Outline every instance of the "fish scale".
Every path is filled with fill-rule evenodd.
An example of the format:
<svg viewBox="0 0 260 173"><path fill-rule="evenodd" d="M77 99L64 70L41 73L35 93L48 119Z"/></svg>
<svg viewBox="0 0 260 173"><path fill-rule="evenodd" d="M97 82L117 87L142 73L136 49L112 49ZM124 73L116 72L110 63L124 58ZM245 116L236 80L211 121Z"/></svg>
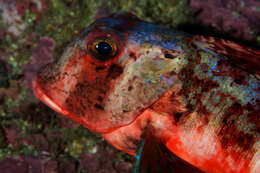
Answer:
<svg viewBox="0 0 260 173"><path fill-rule="evenodd" d="M118 13L97 20L86 29L65 49L62 56L39 72L37 77L33 81L34 92L38 98L56 111L83 125L91 130L102 134L106 140L118 149L133 155L138 151L135 171L140 168L141 172L150 166L157 165L158 171L180 170L185 168L188 172L201 171L212 173L256 173L260 172L260 111L259 107L260 103L259 77L260 73L260 52L232 42L217 38L192 35L172 30L146 22L142 21L130 13ZM109 55L94 49L99 42L105 42L106 47L111 45Z"/></svg>

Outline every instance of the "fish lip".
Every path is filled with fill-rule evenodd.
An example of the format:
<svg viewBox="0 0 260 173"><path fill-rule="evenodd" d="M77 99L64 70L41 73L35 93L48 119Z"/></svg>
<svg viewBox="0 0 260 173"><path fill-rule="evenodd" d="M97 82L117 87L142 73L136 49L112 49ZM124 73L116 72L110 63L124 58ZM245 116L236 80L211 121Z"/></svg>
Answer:
<svg viewBox="0 0 260 173"><path fill-rule="evenodd" d="M32 81L32 86L34 94L36 97L48 106L57 112L64 115L73 120L77 122L83 123L81 119L76 117L76 116L71 115L69 112L62 108L63 107L54 102L52 98L46 94L44 92L38 81L40 80L38 78L34 78Z"/></svg>
<svg viewBox="0 0 260 173"><path fill-rule="evenodd" d="M42 87L41 86L38 78L34 78L32 81L32 86L34 94L38 99L58 113L63 115L74 121L79 123L86 127L88 129L94 132L101 133L109 133L121 127L117 127L104 130L97 130L97 127L94 127L89 124L83 117L83 119L76 116L70 113L64 109L58 104L53 101L53 99L44 92Z"/></svg>
<svg viewBox="0 0 260 173"><path fill-rule="evenodd" d="M60 106L55 103L54 102L51 98L44 93L42 89L39 85L38 83L38 79L36 77L34 80L33 78L32 85L35 96L39 99L44 103L53 109L57 112L62 113L64 113L64 109L63 111Z"/></svg>

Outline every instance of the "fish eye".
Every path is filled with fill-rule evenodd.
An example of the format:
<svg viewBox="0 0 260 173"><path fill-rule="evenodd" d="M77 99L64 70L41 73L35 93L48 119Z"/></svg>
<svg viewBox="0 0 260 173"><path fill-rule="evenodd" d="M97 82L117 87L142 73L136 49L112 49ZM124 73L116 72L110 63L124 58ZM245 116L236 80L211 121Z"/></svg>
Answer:
<svg viewBox="0 0 260 173"><path fill-rule="evenodd" d="M104 37L100 37L95 39L90 43L89 48L89 50L91 57L97 60L101 61L105 61L110 59L116 56L118 48L118 47L115 41L110 38Z"/></svg>

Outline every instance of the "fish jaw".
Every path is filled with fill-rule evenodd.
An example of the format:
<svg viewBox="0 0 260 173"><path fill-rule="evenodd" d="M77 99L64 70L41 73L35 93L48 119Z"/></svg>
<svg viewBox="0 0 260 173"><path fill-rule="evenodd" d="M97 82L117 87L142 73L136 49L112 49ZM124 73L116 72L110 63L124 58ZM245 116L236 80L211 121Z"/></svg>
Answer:
<svg viewBox="0 0 260 173"><path fill-rule="evenodd" d="M68 117L77 122L82 123L81 119L77 118L77 116L74 116L69 113L69 112L62 108L62 106L58 105L55 101L51 100L53 99L47 95L46 94L42 89L37 82L37 78L35 78L34 80L33 78L32 84L34 93L36 97L44 103L55 111Z"/></svg>

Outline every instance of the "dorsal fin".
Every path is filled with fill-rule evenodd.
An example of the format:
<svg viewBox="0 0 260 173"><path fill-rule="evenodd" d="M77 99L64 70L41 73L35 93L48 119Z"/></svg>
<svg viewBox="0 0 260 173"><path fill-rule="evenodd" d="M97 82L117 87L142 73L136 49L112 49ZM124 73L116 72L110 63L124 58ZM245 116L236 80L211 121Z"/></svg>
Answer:
<svg viewBox="0 0 260 173"><path fill-rule="evenodd" d="M190 173L203 173L202 171L185 161L180 158L170 151L168 149L164 144L159 138L155 136L151 129L146 129L145 132L145 136L141 139L136 156L136 159L133 172L136 173Z"/></svg>
<svg viewBox="0 0 260 173"><path fill-rule="evenodd" d="M191 37L193 38L192 39L199 43L202 48L210 49L211 50L219 55L227 57L231 64L232 64L252 74L259 75L260 75L260 50L254 50L248 47L240 45L231 41L226 40L212 37L208 37L195 35Z"/></svg>

